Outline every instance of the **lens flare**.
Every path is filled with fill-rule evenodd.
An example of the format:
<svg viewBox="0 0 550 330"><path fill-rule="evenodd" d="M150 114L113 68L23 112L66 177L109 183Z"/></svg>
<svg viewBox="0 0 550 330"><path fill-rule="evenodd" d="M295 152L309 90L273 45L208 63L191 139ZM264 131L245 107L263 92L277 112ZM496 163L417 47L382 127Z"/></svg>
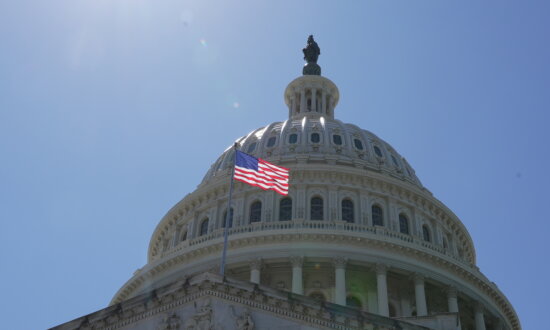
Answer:
<svg viewBox="0 0 550 330"><path fill-rule="evenodd" d="M200 39L200 42L203 47L207 47L207 43L205 39Z"/></svg>
<svg viewBox="0 0 550 330"><path fill-rule="evenodd" d="M238 102L234 102L233 104L233 108L237 109L238 107L239 109L240 105Z"/></svg>

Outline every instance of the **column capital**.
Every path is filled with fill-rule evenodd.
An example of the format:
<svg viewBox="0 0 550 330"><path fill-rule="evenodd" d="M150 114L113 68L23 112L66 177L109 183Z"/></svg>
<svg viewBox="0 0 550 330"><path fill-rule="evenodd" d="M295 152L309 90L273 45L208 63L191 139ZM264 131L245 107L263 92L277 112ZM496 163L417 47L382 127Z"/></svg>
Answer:
<svg viewBox="0 0 550 330"><path fill-rule="evenodd" d="M474 309L476 313L484 313L484 308L485 308L484 304L480 301L475 301L474 305Z"/></svg>
<svg viewBox="0 0 550 330"><path fill-rule="evenodd" d="M251 259L250 258L249 263L251 270L260 270L262 266L262 259L260 258L254 258L256 259Z"/></svg>
<svg viewBox="0 0 550 330"><path fill-rule="evenodd" d="M425 278L423 274L418 273L414 273L412 276L412 278L414 281L415 285L424 284Z"/></svg>
<svg viewBox="0 0 550 330"><path fill-rule="evenodd" d="M458 291L456 287L451 285L445 288L445 293L446 293L448 298L457 298L457 295Z"/></svg>
<svg viewBox="0 0 550 330"><path fill-rule="evenodd" d="M377 263L375 266L375 270L377 275L385 275L387 274L388 266L384 264L380 263Z"/></svg>
<svg viewBox="0 0 550 330"><path fill-rule="evenodd" d="M339 256L340 257L337 257L333 258L332 262L335 268L337 269L341 269L345 268L348 260L347 258Z"/></svg>
<svg viewBox="0 0 550 330"><path fill-rule="evenodd" d="M289 258L290 262L293 268L294 267L301 267L303 266L304 258L301 256L292 256L290 257Z"/></svg>

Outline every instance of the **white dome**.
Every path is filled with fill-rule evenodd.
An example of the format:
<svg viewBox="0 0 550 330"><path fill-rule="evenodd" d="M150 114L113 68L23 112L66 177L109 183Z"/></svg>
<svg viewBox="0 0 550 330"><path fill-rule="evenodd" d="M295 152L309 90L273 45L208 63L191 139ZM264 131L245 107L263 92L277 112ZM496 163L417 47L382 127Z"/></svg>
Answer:
<svg viewBox="0 0 550 330"><path fill-rule="evenodd" d="M501 291L480 272L476 265L475 250L470 235L457 216L422 186L408 162L387 143L370 132L334 119L334 110L339 98L338 88L328 79L316 75L300 77L290 83L283 95L289 111L289 119L254 130L236 141L240 150L290 169L289 196L285 197L240 183L235 184L226 268L230 276L301 294L324 298L339 304L352 304L367 312L404 318L450 313L459 317L464 329L486 322L491 328L521 329L515 310ZM228 148L213 164L196 190L181 200L162 218L151 238L147 263L120 289L112 300L114 304L161 286L216 268L219 264L223 240L225 212L228 208L227 196L233 158L233 148Z"/></svg>

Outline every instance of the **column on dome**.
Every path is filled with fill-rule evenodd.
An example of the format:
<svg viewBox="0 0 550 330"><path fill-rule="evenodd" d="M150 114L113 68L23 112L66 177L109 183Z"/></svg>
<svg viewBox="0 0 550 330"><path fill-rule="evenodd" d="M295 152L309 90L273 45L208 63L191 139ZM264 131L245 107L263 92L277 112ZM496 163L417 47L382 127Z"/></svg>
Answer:
<svg viewBox="0 0 550 330"><path fill-rule="evenodd" d="M293 205L293 208L296 207L296 218L300 220L302 220L306 219L306 191L304 186L299 184L296 188L297 192L297 196L295 204L296 206Z"/></svg>
<svg viewBox="0 0 550 330"><path fill-rule="evenodd" d="M306 107L306 101L305 88L302 88L300 92L300 110L302 113L306 113L307 112Z"/></svg>
<svg viewBox="0 0 550 330"><path fill-rule="evenodd" d="M195 211L192 218L189 222L188 227L188 239L194 238L197 236L198 236L195 231L195 228L197 228L199 219L198 220L198 215Z"/></svg>
<svg viewBox="0 0 550 330"><path fill-rule="evenodd" d="M441 233L441 229L439 225L439 221L435 221L433 225L433 243L437 245L443 245L443 241Z"/></svg>
<svg viewBox="0 0 550 330"><path fill-rule="evenodd" d="M329 186L328 199L328 216L325 217L331 221L340 220L342 220L338 218L338 194L336 188L332 186Z"/></svg>
<svg viewBox="0 0 550 330"><path fill-rule="evenodd" d="M291 100L291 107L290 111L289 118L294 114L296 114L297 106L296 101L296 97L295 93L292 93Z"/></svg>
<svg viewBox="0 0 550 330"><path fill-rule="evenodd" d="M316 104L317 100L316 99L316 88L311 88L311 111L313 112L317 112L318 110Z"/></svg>
<svg viewBox="0 0 550 330"><path fill-rule="evenodd" d="M345 306L346 304L346 294L347 296L346 287L346 272L345 268L347 263L347 259L343 257L338 257L333 259L333 264L335 268L335 292L334 303Z"/></svg>
<svg viewBox="0 0 550 330"><path fill-rule="evenodd" d="M368 198L367 194L362 191L361 191L359 196L360 200L359 206L359 210L358 215L359 213L360 217L358 217L358 223L364 225L368 225L369 213L368 202Z"/></svg>
<svg viewBox="0 0 550 330"><path fill-rule="evenodd" d="M260 272L262 264L262 260L261 258L257 258L249 261L250 269L250 282L258 284L260 283Z"/></svg>
<svg viewBox="0 0 550 330"><path fill-rule="evenodd" d="M397 222L397 214L396 216L397 208L396 204L391 198L388 202L388 213L387 228L395 231L399 231L399 226Z"/></svg>
<svg viewBox="0 0 550 330"><path fill-rule="evenodd" d="M459 312L457 296L457 290L454 286L450 286L446 289L448 304L448 311L452 313L457 313Z"/></svg>
<svg viewBox="0 0 550 330"><path fill-rule="evenodd" d="M210 211L208 215L209 221L209 226L212 226L212 224L216 224L216 227L222 228L223 226L223 220L220 220L221 215L219 211L221 208L218 202ZM197 219L197 224L196 223L197 231L197 235L199 230L198 226L200 226L199 222L203 219Z"/></svg>
<svg viewBox="0 0 550 330"><path fill-rule="evenodd" d="M325 115L326 115L327 111L326 112L327 107L326 100L327 96L326 91L323 87L322 91L321 108L322 113Z"/></svg>
<svg viewBox="0 0 550 330"><path fill-rule="evenodd" d="M335 97L331 94L329 96L329 100L328 104L329 106L328 111L329 109L329 114L332 118L334 115L334 109L336 105L336 101Z"/></svg>
<svg viewBox="0 0 550 330"><path fill-rule="evenodd" d="M414 279L415 291L415 298L416 302L417 316L426 316L427 314L427 307L425 293L424 277L420 274L414 274L413 279Z"/></svg>
<svg viewBox="0 0 550 330"><path fill-rule="evenodd" d="M180 233L182 228L182 225L176 225L173 232L172 241L170 245L173 247L175 247L179 242Z"/></svg>
<svg viewBox="0 0 550 330"><path fill-rule="evenodd" d="M486 330L484 316L484 307L482 303L480 302L476 302L475 309L475 329L478 330Z"/></svg>
<svg viewBox="0 0 550 330"><path fill-rule="evenodd" d="M263 206L264 210L262 210L263 216L262 216L264 220L262 221L269 222L273 221L277 217L274 213L276 208L274 207L276 199L275 191L271 190L265 192L265 197L264 203L265 205Z"/></svg>
<svg viewBox="0 0 550 330"><path fill-rule="evenodd" d="M388 295L387 284L387 269L386 265L382 264L376 264L377 286L378 310L378 314L388 317L389 315Z"/></svg>
<svg viewBox="0 0 550 330"><path fill-rule="evenodd" d="M247 224L247 222L244 216L247 213L246 208L245 198L243 197L241 198L234 198L233 207L234 207L233 222L233 227L243 226Z"/></svg>
<svg viewBox="0 0 550 330"><path fill-rule="evenodd" d="M292 291L293 293L302 295L303 293L303 257L297 256L293 256L289 258L292 266Z"/></svg>

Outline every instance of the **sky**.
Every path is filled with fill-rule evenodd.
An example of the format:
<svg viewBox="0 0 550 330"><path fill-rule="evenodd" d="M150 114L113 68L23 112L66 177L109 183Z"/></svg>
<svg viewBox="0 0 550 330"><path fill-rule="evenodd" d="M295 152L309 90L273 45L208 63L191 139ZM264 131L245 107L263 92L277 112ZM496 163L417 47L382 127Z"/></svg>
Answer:
<svg viewBox="0 0 550 330"><path fill-rule="evenodd" d="M149 240L157 223L176 202L194 190L212 163L237 138L272 122L285 120L288 112L282 98L286 85L301 74L303 63L301 50L312 33L322 50L318 62L324 74L340 88L340 101L334 116L368 130L390 143L409 162L424 185L462 220L474 240L479 269L504 292L515 308L524 329L542 329L548 300L550 213L546 209L549 198L550 47L548 41L550 1L447 1L437 0L385 1L286 1L20 0L0 2L0 313L4 329L45 329L103 308L134 271L145 264Z"/></svg>

